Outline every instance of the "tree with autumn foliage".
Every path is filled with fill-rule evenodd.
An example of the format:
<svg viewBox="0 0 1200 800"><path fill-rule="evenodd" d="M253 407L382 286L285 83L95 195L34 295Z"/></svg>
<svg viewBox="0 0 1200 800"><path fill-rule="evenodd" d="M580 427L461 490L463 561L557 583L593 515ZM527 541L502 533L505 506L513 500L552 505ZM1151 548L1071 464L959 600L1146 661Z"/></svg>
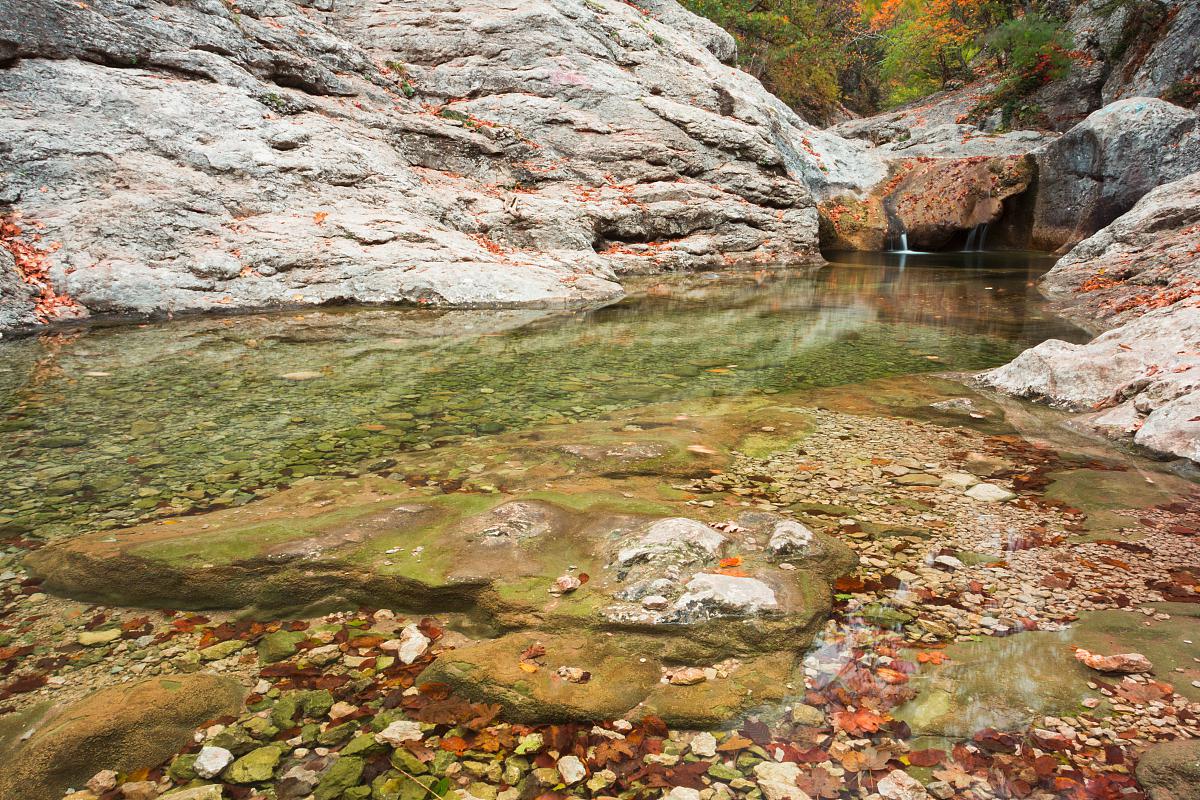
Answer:
<svg viewBox="0 0 1200 800"><path fill-rule="evenodd" d="M883 40L883 55L880 72L885 105L897 105L974 78L972 63L984 48L986 34L1018 13L1022 5L1014 0L865 0L862 8L870 29L879 33Z"/></svg>
<svg viewBox="0 0 1200 800"><path fill-rule="evenodd" d="M762 81L767 88L810 120L820 122L829 120L842 102L858 113L870 113L878 103L875 73L878 59L873 42L877 37L866 30L858 0L682 0L688 8L715 21L733 35L738 45L739 66Z"/></svg>

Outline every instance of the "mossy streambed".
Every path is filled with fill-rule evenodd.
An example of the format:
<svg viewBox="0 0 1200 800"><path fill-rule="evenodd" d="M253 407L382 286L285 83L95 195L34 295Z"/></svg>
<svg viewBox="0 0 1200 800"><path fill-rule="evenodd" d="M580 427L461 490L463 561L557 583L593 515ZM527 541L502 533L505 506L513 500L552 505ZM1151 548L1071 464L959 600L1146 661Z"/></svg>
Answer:
<svg viewBox="0 0 1200 800"><path fill-rule="evenodd" d="M680 277L608 308L582 313L333 309L62 332L5 345L0 363L0 486L0 533L49 537L243 503L305 475L353 472L400 451L435 447L508 430L593 418L621 408L692 397L733 396L847 384L884 376L993 366L1047 336L1077 337L1077 332L1043 315L1028 282L1046 262L1017 257L1018 267L953 270L915 266L835 267L812 274L778 273Z"/></svg>
<svg viewBox="0 0 1200 800"><path fill-rule="evenodd" d="M1043 313L1029 285L1035 268L966 264L957 272L910 263L831 268L814 276L770 272L650 281L628 302L584 314L336 310L76 332L16 345L8 378L29 355L4 434L13 445L1 466L15 491L1 512L10 540L4 570L0 739L30 724L44 729L2 761L0 771L52 798L91 770L115 768L114 787L75 800L184 788L200 799L315 795L323 800L416 800L457 790L463 800L528 800L541 796L657 797L672 786L704 792L675 800L891 796L905 784L913 797L1066 797L1079 786L1137 796L1130 766L1152 742L1199 734L1200 665L1194 645L1199 514L1192 485L1158 466L1057 430L1047 416L930 373L985 368L1050 335L1078 336ZM248 691L245 710L192 739L171 728L181 755L155 764L133 764L123 740L152 703L111 727L34 722L90 692L145 679L193 680L212 672ZM95 745L85 764L39 779L40 754L71 751L54 736L73 731ZM1122 677L1086 667L1074 650L1142 653L1153 669Z"/></svg>

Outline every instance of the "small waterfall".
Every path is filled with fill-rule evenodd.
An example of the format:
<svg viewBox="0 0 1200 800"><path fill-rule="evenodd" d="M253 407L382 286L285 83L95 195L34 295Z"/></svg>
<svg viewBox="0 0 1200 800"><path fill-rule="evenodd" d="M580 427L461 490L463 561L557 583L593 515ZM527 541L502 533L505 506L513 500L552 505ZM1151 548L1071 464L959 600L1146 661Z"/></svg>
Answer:
<svg viewBox="0 0 1200 800"><path fill-rule="evenodd" d="M986 239L989 223L984 223L978 224L972 228L963 247L963 252L982 252L985 248Z"/></svg>
<svg viewBox="0 0 1200 800"><path fill-rule="evenodd" d="M901 247L901 252L908 252L909 250L908 241L906 232L902 232L900 235Z"/></svg>

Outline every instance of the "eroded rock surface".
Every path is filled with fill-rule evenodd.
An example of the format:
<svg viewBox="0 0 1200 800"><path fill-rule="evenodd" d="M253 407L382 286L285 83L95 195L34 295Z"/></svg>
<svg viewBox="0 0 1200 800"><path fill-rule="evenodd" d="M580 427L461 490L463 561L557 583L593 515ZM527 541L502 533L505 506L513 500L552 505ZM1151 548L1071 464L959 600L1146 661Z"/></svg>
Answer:
<svg viewBox="0 0 1200 800"><path fill-rule="evenodd" d="M201 2L153 3L136 9L125 0L81 4L52 0L17 5L0 3L0 41L9 64L0 74L3 139L12 164L0 201L45 224L44 238L62 245L51 257L53 285L93 311L154 313L354 300L468 306L580 304L619 297L618 272L736 263L819 261L814 193L874 182L883 172L864 147L810 127L749 76L727 65L733 46L727 35L668 0L655 0L643 9L615 0L420 5L354 2L319 11L280 0L258 0L233 7Z"/></svg>
<svg viewBox="0 0 1200 800"><path fill-rule="evenodd" d="M1032 243L1038 248L1052 250L1073 245L1117 219L1153 188L1182 178L1200 169L1200 116L1195 112L1155 98L1134 97L1111 103L1095 112L1037 153L1038 189L1033 214Z"/></svg>
<svg viewBox="0 0 1200 800"><path fill-rule="evenodd" d="M1087 414L1082 423L1113 438L1126 439L1161 455L1200 460L1200 395L1196 377L1200 350L1200 309L1196 302L1197 248L1200 244L1200 172L1152 191L1124 216L1071 250L1045 278L1044 288L1064 312L1092 330L1111 329L1083 346L1052 339L1028 350L1007 365L982 374L981 383L1007 392Z"/></svg>
<svg viewBox="0 0 1200 800"><path fill-rule="evenodd" d="M1200 172L1156 188L1140 200L1130 211L1065 254L1044 277L1040 288L1055 302L1056 310L1090 331L1098 332L1134 319L1148 308L1172 303L1189 295L1200 275L1200 261L1196 256L1200 241Z"/></svg>

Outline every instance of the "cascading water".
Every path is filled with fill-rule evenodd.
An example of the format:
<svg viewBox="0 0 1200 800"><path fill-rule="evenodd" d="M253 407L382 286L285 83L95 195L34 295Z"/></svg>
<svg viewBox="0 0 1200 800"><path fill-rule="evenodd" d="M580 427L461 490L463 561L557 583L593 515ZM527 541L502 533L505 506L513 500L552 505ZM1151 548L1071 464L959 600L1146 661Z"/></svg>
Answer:
<svg viewBox="0 0 1200 800"><path fill-rule="evenodd" d="M982 223L973 227L968 235L966 242L963 248L963 252L982 252L985 248L986 239L988 228L988 223Z"/></svg>

